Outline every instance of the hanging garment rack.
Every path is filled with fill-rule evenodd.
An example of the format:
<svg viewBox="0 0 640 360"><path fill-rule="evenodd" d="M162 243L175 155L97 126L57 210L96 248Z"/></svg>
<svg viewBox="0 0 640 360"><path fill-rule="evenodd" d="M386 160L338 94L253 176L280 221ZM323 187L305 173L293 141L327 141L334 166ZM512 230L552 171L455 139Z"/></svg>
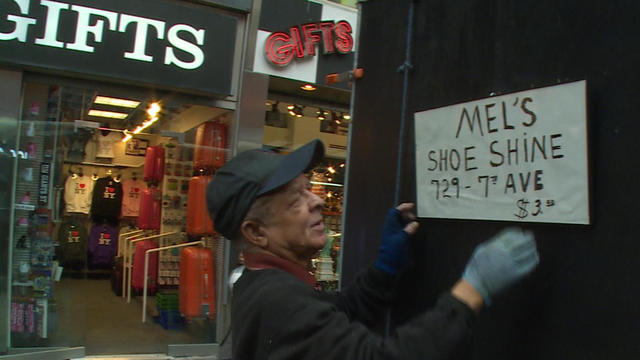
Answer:
<svg viewBox="0 0 640 360"><path fill-rule="evenodd" d="M138 236L145 231L141 229L136 229L138 230L135 230L120 234L119 238L121 239L118 244L118 252L117 256L123 256L124 250L124 245L129 238L132 238Z"/></svg>
<svg viewBox="0 0 640 360"><path fill-rule="evenodd" d="M132 232L125 233L126 236L119 241L119 251L123 259L122 264L122 286L121 297L124 299L127 293L126 288L127 276L129 269L127 265L128 263L128 249L129 241L137 238L141 236L145 236L145 230L136 230Z"/></svg>
<svg viewBox="0 0 640 360"><path fill-rule="evenodd" d="M148 280L148 275L149 255L154 252L158 252L162 251L189 246L200 245L205 247L205 243L203 240L167 246L146 250L145 254L144 269L144 278L143 293L142 316L142 322L145 323L146 321L147 289Z"/></svg>
<svg viewBox="0 0 640 360"><path fill-rule="evenodd" d="M129 241L127 248L127 257L125 260L126 262L123 266L123 270L127 272L127 277L123 272L123 278L126 278L127 282L125 288L123 288L123 293L126 289L127 295L127 303L130 303L131 299L131 294L133 262L133 255L134 251L133 248L133 244L144 240L155 239L167 236L177 234L176 230L171 232L147 236L139 238L135 238Z"/></svg>

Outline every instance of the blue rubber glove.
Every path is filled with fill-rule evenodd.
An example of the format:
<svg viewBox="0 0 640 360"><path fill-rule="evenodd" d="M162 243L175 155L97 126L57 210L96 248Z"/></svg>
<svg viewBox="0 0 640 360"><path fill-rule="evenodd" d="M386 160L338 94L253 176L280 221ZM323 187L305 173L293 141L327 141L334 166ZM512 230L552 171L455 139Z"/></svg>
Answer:
<svg viewBox="0 0 640 360"><path fill-rule="evenodd" d="M379 256L374 265L384 271L391 274L396 274L406 263L408 259L408 252L409 244L408 237L416 232L418 227L418 222L412 221L414 217L411 211L414 205L410 203L404 203L395 208L390 209L385 220L382 231L382 238L380 248Z"/></svg>
<svg viewBox="0 0 640 360"><path fill-rule="evenodd" d="M486 305L490 305L492 297L505 288L521 279L533 270L539 264L539 256L534 239L533 233L516 228L507 228L491 239L478 245L474 251L465 269L462 278L467 281L481 294Z"/></svg>

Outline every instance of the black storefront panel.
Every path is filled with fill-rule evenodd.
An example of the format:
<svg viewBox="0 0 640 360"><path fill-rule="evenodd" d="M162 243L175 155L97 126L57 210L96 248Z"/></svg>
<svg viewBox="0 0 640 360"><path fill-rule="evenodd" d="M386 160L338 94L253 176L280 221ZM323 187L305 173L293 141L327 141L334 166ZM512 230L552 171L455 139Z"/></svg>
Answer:
<svg viewBox="0 0 640 360"><path fill-rule="evenodd" d="M221 13L214 8L176 1L158 0L135 1L117 0L106 2L93 0L49 1L12 0L0 2L0 62L38 69L46 69L92 77L108 78L221 95L230 95L237 24L237 18Z"/></svg>

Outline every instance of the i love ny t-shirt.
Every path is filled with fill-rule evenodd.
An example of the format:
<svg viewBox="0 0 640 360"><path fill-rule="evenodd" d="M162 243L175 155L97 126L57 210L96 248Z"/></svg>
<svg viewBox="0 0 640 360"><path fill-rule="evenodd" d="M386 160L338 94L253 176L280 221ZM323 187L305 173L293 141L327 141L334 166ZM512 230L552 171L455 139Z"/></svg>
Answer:
<svg viewBox="0 0 640 360"><path fill-rule="evenodd" d="M139 179L126 179L121 182L123 191L122 212L122 216L125 217L125 216L136 217L139 215L140 203L140 198L142 191L146 186L145 182Z"/></svg>
<svg viewBox="0 0 640 360"><path fill-rule="evenodd" d="M91 228L88 243L88 252L89 266L106 265L111 265L117 252L118 244L118 233L115 227L104 225L96 225Z"/></svg>
<svg viewBox="0 0 640 360"><path fill-rule="evenodd" d="M65 183L64 198L66 211L70 213L78 213L89 214L92 202L92 194L94 186L94 181L88 176L69 176Z"/></svg>
<svg viewBox="0 0 640 360"><path fill-rule="evenodd" d="M120 216L123 196L122 184L109 176L98 179L95 183L93 193L91 209L91 215L95 222L109 221L115 224Z"/></svg>

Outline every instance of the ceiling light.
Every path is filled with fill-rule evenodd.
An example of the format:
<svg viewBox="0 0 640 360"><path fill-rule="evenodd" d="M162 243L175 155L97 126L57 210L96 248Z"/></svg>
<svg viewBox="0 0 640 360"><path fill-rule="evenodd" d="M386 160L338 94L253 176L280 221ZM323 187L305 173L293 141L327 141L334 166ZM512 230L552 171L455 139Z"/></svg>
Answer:
<svg viewBox="0 0 640 360"><path fill-rule="evenodd" d="M344 113L342 117L344 118L342 119L348 120L352 119L351 118L350 114L348 113Z"/></svg>
<svg viewBox="0 0 640 360"><path fill-rule="evenodd" d="M94 103L99 104L115 106L129 108L136 108L140 103L140 101L108 97L106 96L96 96Z"/></svg>
<svg viewBox="0 0 640 360"><path fill-rule="evenodd" d="M131 133L125 130L125 137L121 142L126 142L131 139L131 134L139 134L141 131L150 126L159 120L158 114L162 109L159 103L155 102L149 104L146 112L150 117L145 121L141 124L136 127Z"/></svg>
<svg viewBox="0 0 640 360"><path fill-rule="evenodd" d="M317 114L317 119L320 120L325 120L326 118L325 113L326 112L321 109L320 109L316 112Z"/></svg>
<svg viewBox="0 0 640 360"><path fill-rule="evenodd" d="M316 90L316 87L310 84L303 84L305 85L301 86L301 89L307 91L312 91Z"/></svg>
<svg viewBox="0 0 640 360"><path fill-rule="evenodd" d="M302 106L294 105L287 105L288 113L292 116L298 117L302 117L303 115L303 108Z"/></svg>
<svg viewBox="0 0 640 360"><path fill-rule="evenodd" d="M155 102L154 102L150 104L147 110L147 114L151 117L155 117L161 110L162 109L159 103Z"/></svg>
<svg viewBox="0 0 640 360"><path fill-rule="evenodd" d="M132 135L128 133L129 132L125 130L124 132L125 136L121 141L124 143L125 143L131 139L132 137Z"/></svg>
<svg viewBox="0 0 640 360"><path fill-rule="evenodd" d="M158 117L154 117L145 121L140 125L134 129L133 133L136 134L140 133L142 130L148 127L154 123L158 120Z"/></svg>
<svg viewBox="0 0 640 360"><path fill-rule="evenodd" d="M88 113L89 116L101 117L117 119L125 119L128 115L129 114L116 112L106 111L100 110L90 109Z"/></svg>

